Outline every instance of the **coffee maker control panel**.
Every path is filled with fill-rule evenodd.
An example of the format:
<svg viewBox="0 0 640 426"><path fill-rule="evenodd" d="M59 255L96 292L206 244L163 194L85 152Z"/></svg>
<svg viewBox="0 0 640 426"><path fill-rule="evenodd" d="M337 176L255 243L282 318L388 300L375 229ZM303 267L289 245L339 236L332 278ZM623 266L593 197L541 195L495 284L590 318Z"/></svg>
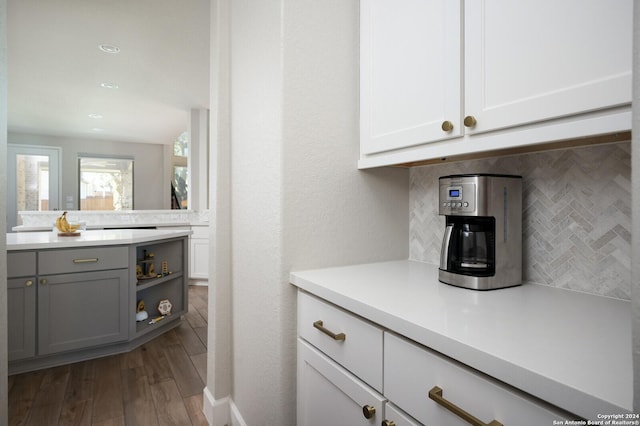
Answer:
<svg viewBox="0 0 640 426"><path fill-rule="evenodd" d="M459 183L461 184L443 185L440 186L440 199L439 214L444 215L453 215L474 213L476 206L476 188L474 183Z"/></svg>

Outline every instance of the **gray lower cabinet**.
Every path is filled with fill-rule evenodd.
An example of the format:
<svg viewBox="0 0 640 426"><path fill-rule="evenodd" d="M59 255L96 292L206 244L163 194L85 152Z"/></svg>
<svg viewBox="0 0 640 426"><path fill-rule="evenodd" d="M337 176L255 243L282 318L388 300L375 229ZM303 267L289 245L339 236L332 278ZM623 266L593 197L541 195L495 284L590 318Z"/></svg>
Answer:
<svg viewBox="0 0 640 426"><path fill-rule="evenodd" d="M163 240L154 240L147 243L50 249L22 250L8 252L8 343L9 373L13 374L130 350L179 324L178 320L188 311L187 286L188 272L188 238L184 236ZM146 321L136 322L136 308L141 299L145 302L149 317ZM158 322L149 321L160 316L158 306L166 300L172 304L171 313ZM154 264L154 274L137 278L136 264L147 264Z"/></svg>
<svg viewBox="0 0 640 426"><path fill-rule="evenodd" d="M128 325L129 249L125 246L111 246L73 249L44 250L38 253L38 286L37 305L38 355L46 355L75 350L127 340L128 336Z"/></svg>
<svg viewBox="0 0 640 426"><path fill-rule="evenodd" d="M127 340L128 336L128 269L123 269L46 276L39 278L38 299L38 354L45 355Z"/></svg>
<svg viewBox="0 0 640 426"><path fill-rule="evenodd" d="M7 304L8 326L8 360L12 361L31 357L35 356L36 346L36 293L35 276L22 278L11 278L7 280Z"/></svg>
<svg viewBox="0 0 640 426"><path fill-rule="evenodd" d="M23 252L7 254L7 270L8 274L7 287L8 351L8 360L13 361L36 356L36 254L33 250Z"/></svg>

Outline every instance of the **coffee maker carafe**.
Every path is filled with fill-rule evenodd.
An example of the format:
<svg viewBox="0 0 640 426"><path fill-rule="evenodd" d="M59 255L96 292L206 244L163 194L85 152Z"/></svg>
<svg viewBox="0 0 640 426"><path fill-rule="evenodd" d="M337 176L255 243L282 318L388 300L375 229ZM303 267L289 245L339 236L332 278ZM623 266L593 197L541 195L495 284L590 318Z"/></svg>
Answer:
<svg viewBox="0 0 640 426"><path fill-rule="evenodd" d="M446 227L442 244L439 274L439 281L452 285L479 290L486 290L520 285L522 281L522 182L521 176L482 174L446 175L439 179L439 213L445 216Z"/></svg>

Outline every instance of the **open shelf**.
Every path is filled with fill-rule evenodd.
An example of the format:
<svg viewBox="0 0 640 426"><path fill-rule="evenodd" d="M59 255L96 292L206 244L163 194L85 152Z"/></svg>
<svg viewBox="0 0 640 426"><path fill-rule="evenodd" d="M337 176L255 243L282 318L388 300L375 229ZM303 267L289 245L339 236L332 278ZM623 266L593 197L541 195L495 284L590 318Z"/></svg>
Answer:
<svg viewBox="0 0 640 426"><path fill-rule="evenodd" d="M150 331L160 326L164 323L169 322L180 319L180 317L186 313L185 309L180 311L174 312L170 315L165 316L165 318L158 322L153 324L149 324L149 320L151 322L152 316L147 319L136 323L136 334L141 335ZM154 319L155 317L158 315L154 315Z"/></svg>
<svg viewBox="0 0 640 426"><path fill-rule="evenodd" d="M146 335L153 334L176 326L176 322L188 311L187 288L188 269L187 238L182 237L178 239L141 244L135 247L135 257L136 269L141 267L143 273L148 273L151 264L157 268L150 278L136 279L135 289L131 285L130 295L133 308L138 306L139 301L144 301L146 310L149 315L148 319L139 322L135 321L135 309L132 309L131 317L135 323L130 323L130 332L133 339ZM161 301L166 299L172 303L172 313L156 323L148 324L152 319L159 316L158 306ZM161 274L163 260L167 262L170 273L166 275ZM153 275L160 273L159 277Z"/></svg>
<svg viewBox="0 0 640 426"><path fill-rule="evenodd" d="M137 292L163 283L177 278L181 278L183 276L183 272L179 272L171 273L171 274L159 277L160 278L154 278L141 281L139 279L136 289Z"/></svg>

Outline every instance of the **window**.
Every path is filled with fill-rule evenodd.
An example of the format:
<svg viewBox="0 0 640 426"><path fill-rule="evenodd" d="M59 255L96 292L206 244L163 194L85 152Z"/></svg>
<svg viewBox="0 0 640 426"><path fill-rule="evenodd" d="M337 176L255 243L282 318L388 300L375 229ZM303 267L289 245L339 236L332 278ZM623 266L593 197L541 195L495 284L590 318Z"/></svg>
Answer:
<svg viewBox="0 0 640 426"><path fill-rule="evenodd" d="M173 164L172 195L171 197L172 201L172 209L184 209L188 208L188 184L189 180L188 167L188 153L189 137L188 132L183 132L174 142L173 158L172 162Z"/></svg>
<svg viewBox="0 0 640 426"><path fill-rule="evenodd" d="M59 198L59 187L60 173L59 160L61 156L61 149L56 147L46 147L26 145L17 145L9 144L7 154L7 233L18 224L18 211L37 211L56 210L60 207Z"/></svg>
<svg viewBox="0 0 640 426"><path fill-rule="evenodd" d="M17 209L23 211L44 211L49 210L49 157L38 155L22 155L18 154L16 157L17 180L18 184L17 197Z"/></svg>
<svg viewBox="0 0 640 426"><path fill-rule="evenodd" d="M116 158L81 156L79 160L79 190L80 210L130 210L134 208L133 187L133 158Z"/></svg>

